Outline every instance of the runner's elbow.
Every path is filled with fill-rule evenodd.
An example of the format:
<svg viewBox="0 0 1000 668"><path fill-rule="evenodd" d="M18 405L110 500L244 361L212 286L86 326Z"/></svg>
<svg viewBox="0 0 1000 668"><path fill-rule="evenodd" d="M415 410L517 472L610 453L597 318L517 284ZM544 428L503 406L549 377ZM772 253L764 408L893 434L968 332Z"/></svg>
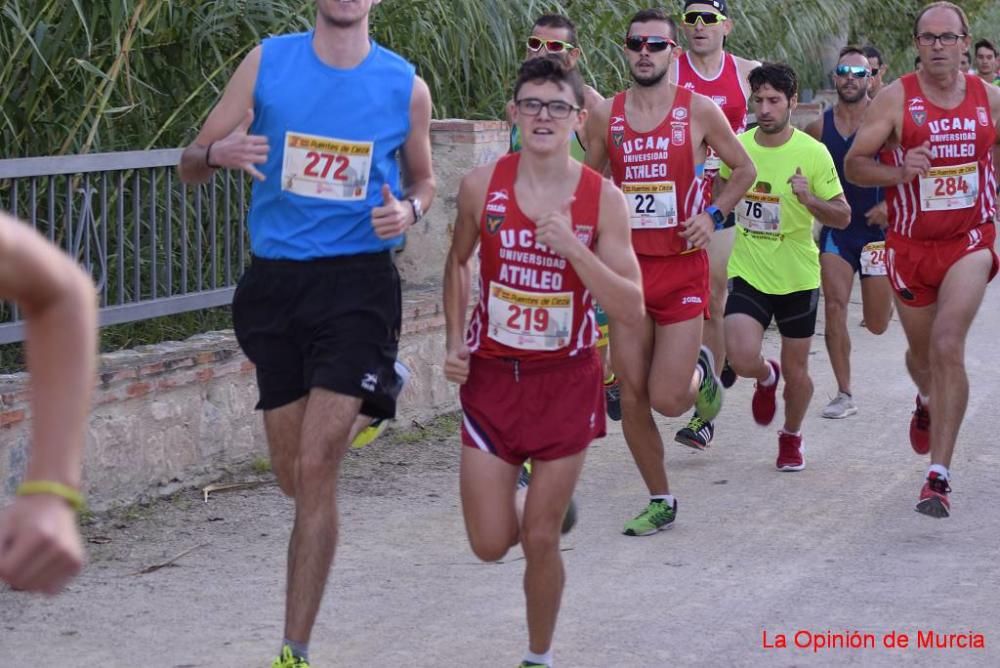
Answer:
<svg viewBox="0 0 1000 668"><path fill-rule="evenodd" d="M627 297L620 300L616 309L620 313L611 314L611 309L607 309L610 316L627 326L637 326L642 323L646 315L643 296L640 286L634 286L634 289L630 290Z"/></svg>

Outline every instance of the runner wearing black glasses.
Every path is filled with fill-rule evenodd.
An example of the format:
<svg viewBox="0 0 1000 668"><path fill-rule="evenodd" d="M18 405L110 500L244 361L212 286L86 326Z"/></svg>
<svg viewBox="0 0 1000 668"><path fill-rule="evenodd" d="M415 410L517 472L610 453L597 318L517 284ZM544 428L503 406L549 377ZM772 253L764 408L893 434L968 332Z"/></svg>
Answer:
<svg viewBox="0 0 1000 668"><path fill-rule="evenodd" d="M620 191L598 173L569 158L569 138L586 120L580 74L546 58L523 63L514 90L515 118L525 138L524 150L472 170L463 178L458 195L458 211L443 282L447 338L446 377L459 385L463 416L460 484L463 512L472 550L483 561L501 560L511 546L521 543L525 559L524 581L529 648L520 667L551 668L553 639L565 578L559 546L560 528L590 442L606 434L592 302L601 298L616 319L641 323L643 312L638 265L631 248L625 200ZM515 487L520 467L528 457L535 459L534 476L522 514L516 511ZM465 327L477 245L479 302Z"/></svg>
<svg viewBox="0 0 1000 668"><path fill-rule="evenodd" d="M981 305L988 282L996 275L1000 263L995 252L996 182L992 152L1000 140L1000 91L974 75L960 73L961 54L970 47L969 21L961 7L949 2L936 2L924 7L915 20L912 39L924 67L889 84L867 112L845 161L846 177L857 185L885 188L888 207L887 267L907 341L906 366L919 392L910 422L910 444L917 454L930 456L930 466L916 506L916 511L937 518L950 516L950 465L968 402L969 385L965 364L965 346L968 332ZM887 145L893 149L894 162L885 165L872 159Z"/></svg>
<svg viewBox="0 0 1000 668"><path fill-rule="evenodd" d="M531 34L526 42L526 59L545 57L554 58L570 69L575 69L581 55L575 24L567 17L556 14L546 14L539 17L533 25ZM601 334L598 344L602 364L607 415L616 422L621 419L619 384L611 367L608 351L609 340L607 315L599 305L594 305ZM584 85L584 108L590 112L605 98L590 85ZM511 121L514 109L512 100L507 107L508 120L511 124L511 137L510 148L512 152L520 150L521 140L519 127ZM579 161L584 162L585 150L579 134L575 132L570 144L571 156ZM526 466L526 472L530 475L530 466ZM523 481L529 478L525 475Z"/></svg>
<svg viewBox="0 0 1000 668"><path fill-rule="evenodd" d="M724 50L725 40L733 28L733 22L729 17L727 0L687 0L681 26L688 49L676 59L676 67L671 70L671 76L677 85L710 98L721 108L734 132L738 134L746 128L749 87L747 75L761 63L732 55ZM725 343L723 317L727 294L727 263L733 247L735 219L730 215L716 231L708 248L711 282L711 313L718 315L705 322L703 342L712 352L716 366L722 370L721 377L726 388L731 386L736 377L725 363ZM700 450L708 446L714 435L714 424L696 412L686 426L677 432L675 439L678 443ZM704 176L710 189L720 167L718 157L710 151L704 163Z"/></svg>
<svg viewBox="0 0 1000 668"><path fill-rule="evenodd" d="M601 172L610 161L612 177L628 199L633 242L642 270L647 315L638 326L612 320L614 367L621 380L624 435L651 496L648 506L624 527L627 535L649 535L672 525L678 507L669 490L662 441L650 409L675 418L697 404L699 413L712 420L721 408L722 390L710 351L701 344L704 318L709 302L709 265L706 250L717 224L721 223L756 177L753 165L719 107L710 99L670 83L668 76L676 45L676 23L660 10L642 10L633 17L626 37L625 52L634 86L601 104L587 121L587 164ZM710 147L734 170L732 178L740 184L705 209L705 181L695 172Z"/></svg>
<svg viewBox="0 0 1000 668"><path fill-rule="evenodd" d="M851 296L855 273L860 275L865 326L874 334L881 334L887 329L892 310L892 291L886 274L884 232L887 221L882 189L864 188L847 183L844 177L844 160L870 102L868 92L872 77L868 58L863 50L855 46L848 46L841 50L834 78L839 102L806 128L806 132L825 145L833 158L847 200L851 207L851 220L847 228L823 227L820 238L820 264L825 313L825 343L838 387L838 393L822 412L822 417L834 419L846 418L857 413L852 391L850 358L851 342L847 324L847 306Z"/></svg>

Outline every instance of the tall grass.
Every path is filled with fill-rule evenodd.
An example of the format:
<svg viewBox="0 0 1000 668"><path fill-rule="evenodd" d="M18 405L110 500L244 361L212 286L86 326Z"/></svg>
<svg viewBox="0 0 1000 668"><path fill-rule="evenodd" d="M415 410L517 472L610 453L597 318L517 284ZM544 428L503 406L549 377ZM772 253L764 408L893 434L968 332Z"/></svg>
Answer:
<svg viewBox="0 0 1000 668"><path fill-rule="evenodd" d="M0 3L0 145L3 157L176 146L188 142L219 94L236 64L252 45L268 34L307 29L313 23L315 10L312 0L101 0L5 0ZM585 54L582 69L589 82L606 94L626 86L619 47L628 17L641 5L617 0L385 0L373 12L373 32L378 40L413 60L432 88L437 117L495 118L501 115L532 18L545 11L565 12L578 23ZM846 25L852 37L881 45L899 72L912 56L909 37L912 18L923 0L742 0L732 4L736 27L728 46L735 52L749 57L785 60L798 69L805 84L816 88L824 82L819 58L831 35L842 33ZM999 34L997 2L966 0L963 4L977 20L977 29Z"/></svg>

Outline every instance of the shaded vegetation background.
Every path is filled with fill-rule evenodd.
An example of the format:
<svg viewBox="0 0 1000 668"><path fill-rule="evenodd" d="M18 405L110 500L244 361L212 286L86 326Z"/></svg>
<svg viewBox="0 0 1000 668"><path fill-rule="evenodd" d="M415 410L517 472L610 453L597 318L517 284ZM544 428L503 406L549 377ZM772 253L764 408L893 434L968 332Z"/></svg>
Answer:
<svg viewBox="0 0 1000 668"><path fill-rule="evenodd" d="M309 29L315 20L314 0L0 0L0 158L173 147L189 143L243 55L266 35ZM528 29L537 14L552 11L570 15L580 28L584 76L596 89L609 93L627 86L619 47L630 15L646 4L608 0L385 0L372 12L374 38L413 61L433 92L435 117L499 118L509 93ZM876 44L887 54L893 75L909 70L914 53L910 37L913 18L924 2L915 0L740 0L732 4L736 26L727 48L745 57L786 60L798 70L806 87L820 88L826 85L821 56L847 41ZM228 326L228 310L216 310L109 328L102 333L102 348L109 349L190 335L198 331ZM968 0L961 3L973 19L974 37L1000 38L1000 1ZM9 351L0 351L0 365L11 359ZM680 12L680 0L664 5Z"/></svg>

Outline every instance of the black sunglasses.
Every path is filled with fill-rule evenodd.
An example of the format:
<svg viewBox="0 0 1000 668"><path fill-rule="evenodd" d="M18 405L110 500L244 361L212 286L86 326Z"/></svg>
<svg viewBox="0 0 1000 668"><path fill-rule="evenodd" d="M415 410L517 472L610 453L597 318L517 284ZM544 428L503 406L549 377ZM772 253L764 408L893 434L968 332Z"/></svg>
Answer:
<svg viewBox="0 0 1000 668"><path fill-rule="evenodd" d="M644 46L652 53L662 52L666 50L677 46L676 42L668 38L656 36L628 36L625 41L625 47L629 50L635 52L641 52Z"/></svg>

